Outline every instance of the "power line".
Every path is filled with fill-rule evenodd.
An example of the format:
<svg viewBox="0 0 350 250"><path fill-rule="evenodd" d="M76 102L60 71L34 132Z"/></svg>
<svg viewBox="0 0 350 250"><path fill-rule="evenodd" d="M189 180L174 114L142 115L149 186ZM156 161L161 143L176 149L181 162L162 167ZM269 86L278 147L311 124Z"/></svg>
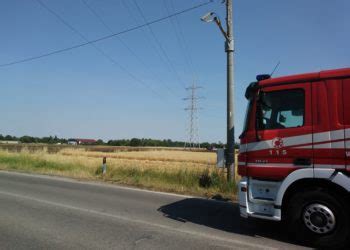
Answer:
<svg viewBox="0 0 350 250"><path fill-rule="evenodd" d="M139 29L165 20L171 18L171 17L180 15L191 11L212 3L212 0L208 1L191 7L164 17L156 19L152 21L139 25L135 26L113 34L101 37L97 39L91 40L87 42L68 47L61 49L55 50L36 56L26 58L6 63L2 64L0 64L0 67L4 67L27 62L39 59L53 55L61 53L82 47L105 40L118 36L122 34L125 34Z"/></svg>
<svg viewBox="0 0 350 250"><path fill-rule="evenodd" d="M175 69L175 68L168 55L163 47L161 43L155 34L152 28L148 23L148 21L139 5L138 4L136 0L133 0L133 2L137 9L144 21L144 23L146 23L152 36L156 42L168 64L175 75L179 82L180 84L181 82L184 88L185 86L185 84L183 82Z"/></svg>
<svg viewBox="0 0 350 250"><path fill-rule="evenodd" d="M155 78L162 83L165 88L172 94L175 96L176 96L173 92L173 90L159 78L157 76L148 66L127 43L125 43L123 39L119 37L117 37L120 43L137 59ZM110 27L103 19L94 8L91 7L86 1L87 0L82 0L82 2L86 7L99 21L112 35L114 32Z"/></svg>
<svg viewBox="0 0 350 250"><path fill-rule="evenodd" d="M144 35L143 37L148 39L149 43L151 47L155 52L159 58L163 63L162 65L166 66L167 70L168 69L172 74L173 72L171 68L161 54L158 47L151 41L151 36L149 32L146 32L144 28L142 28L141 31L142 31ZM139 23L133 12L130 7L128 3L124 0L121 1L122 4L129 14L129 16L133 19L135 24L138 25L139 25Z"/></svg>
<svg viewBox="0 0 350 250"><path fill-rule="evenodd" d="M138 78L132 73L106 53L94 43L89 44L95 49L103 56L108 60L114 65L118 67L133 79L150 90L154 94L160 98L164 100L164 97L154 90L151 86L140 79ZM56 12L52 9L50 8L40 0L36 0L37 4L38 3L49 12L53 15L62 23L76 34L83 40L87 42L89 42L87 38L80 32L71 25L66 21Z"/></svg>
<svg viewBox="0 0 350 250"><path fill-rule="evenodd" d="M151 36L149 32L147 32L143 29L140 29L143 31L144 35L144 37L147 37L153 50L154 50L160 59L161 60L163 61L164 65L166 65L171 72L172 72L171 68L169 68L169 66L166 61L161 54L158 48L150 39ZM126 1L122 0L122 3L127 10L130 16L134 19L134 23L137 25L139 25L139 23L137 19L134 15L132 11L131 10L130 6L128 5Z"/></svg>
<svg viewBox="0 0 350 250"><path fill-rule="evenodd" d="M185 38L185 36L181 27L180 22L177 16L174 16L175 22L177 25L179 32L181 39L182 37L183 44L185 51L185 53L187 56L194 75L194 81L198 81L198 75L196 71L196 69L193 63L192 57L189 49L188 44ZM170 0L170 4L172 8L173 11L175 11L174 4L173 5L173 0Z"/></svg>
<svg viewBox="0 0 350 250"><path fill-rule="evenodd" d="M177 40L177 42L182 53L184 57L185 61L186 65L187 63L187 68L185 65L184 69L186 69L183 71L189 71L190 67L190 66L187 59L186 55L183 49L182 44L179 38L179 33L178 35L177 26L176 28L174 22L172 18L171 19L170 17L169 22L172 26ZM163 0L163 6L166 11L166 12L169 16L170 12L169 9L166 3L166 0Z"/></svg>
<svg viewBox="0 0 350 250"><path fill-rule="evenodd" d="M186 46L184 35L181 30L181 28L176 17L172 18L170 18L170 22L174 30L175 35L180 49L184 57L187 67L185 67L185 72L187 68L187 70L191 75L192 73L193 81L196 81L196 74L193 65L189 50L185 48ZM166 11L168 15L171 13L169 8L167 4L167 0L163 0L163 4ZM174 9L173 3L171 1L171 8Z"/></svg>

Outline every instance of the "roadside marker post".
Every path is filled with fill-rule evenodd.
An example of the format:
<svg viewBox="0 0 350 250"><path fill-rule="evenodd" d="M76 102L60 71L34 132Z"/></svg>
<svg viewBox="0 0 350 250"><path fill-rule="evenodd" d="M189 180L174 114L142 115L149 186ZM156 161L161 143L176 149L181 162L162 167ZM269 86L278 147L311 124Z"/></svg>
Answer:
<svg viewBox="0 0 350 250"><path fill-rule="evenodd" d="M107 170L106 157L103 157L102 166L102 175L104 176L105 175Z"/></svg>

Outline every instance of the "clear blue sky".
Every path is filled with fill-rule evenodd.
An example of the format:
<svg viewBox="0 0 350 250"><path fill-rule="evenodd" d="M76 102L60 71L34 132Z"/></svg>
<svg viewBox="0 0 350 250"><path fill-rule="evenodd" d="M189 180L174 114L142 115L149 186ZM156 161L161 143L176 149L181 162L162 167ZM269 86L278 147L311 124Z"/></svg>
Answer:
<svg viewBox="0 0 350 250"><path fill-rule="evenodd" d="M181 98L187 95L174 73L160 57L161 51L146 28L119 36L141 58L142 64L116 37L95 44L135 76L141 79L163 98L155 94L112 63L91 46L84 47L31 62L0 68L0 130L1 134L42 136L53 135L66 138L74 137L112 139L138 137L180 140L186 139L187 116L183 108L187 105ZM255 74L270 73L278 61L282 62L275 76L350 66L350 14L350 0L295 0L291 1L269 0L234 0L234 31L236 39L235 70L236 136L241 132L246 103L243 96L247 84L255 79ZM211 4L178 17L198 78L198 84L203 86L198 95L206 97L200 103L200 141L226 141L226 63L223 38L215 25L202 23L198 18L208 11L214 11L224 20L224 6L217 0ZM0 5L0 64L71 46L85 41L34 0L1 0ZM80 0L41 0L72 26L90 40L111 34ZM124 0L131 12L132 17L121 0L86 0L115 33L143 22L132 0ZM155 34L162 45L183 83L190 85L193 81L193 70L187 66L183 51L179 44L170 20L152 25ZM167 15L164 2L171 11L185 9L206 0L136 0L147 19L151 20Z"/></svg>

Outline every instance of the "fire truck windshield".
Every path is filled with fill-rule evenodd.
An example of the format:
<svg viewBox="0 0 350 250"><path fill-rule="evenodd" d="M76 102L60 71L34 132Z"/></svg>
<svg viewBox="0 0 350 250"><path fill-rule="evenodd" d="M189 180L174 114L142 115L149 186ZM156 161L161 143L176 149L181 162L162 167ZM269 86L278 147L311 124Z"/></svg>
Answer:
<svg viewBox="0 0 350 250"><path fill-rule="evenodd" d="M294 89L292 90L287 90L267 92L261 92L258 103L258 127L260 130L271 129L279 129L297 127L303 126L304 122L304 108L305 104L304 95L304 91L301 89Z"/></svg>

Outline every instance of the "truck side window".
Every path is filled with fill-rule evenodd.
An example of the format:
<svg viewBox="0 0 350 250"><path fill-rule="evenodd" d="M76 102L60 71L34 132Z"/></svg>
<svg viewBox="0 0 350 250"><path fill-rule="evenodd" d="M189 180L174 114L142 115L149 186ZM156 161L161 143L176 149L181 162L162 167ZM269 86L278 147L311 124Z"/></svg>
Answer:
<svg viewBox="0 0 350 250"><path fill-rule="evenodd" d="M304 122L305 105L304 90L300 89L290 89L292 90L287 90L267 92L262 92L259 99L258 103L260 115L259 114L257 119L258 125L259 130L273 129L278 129L298 127L303 126Z"/></svg>
<svg viewBox="0 0 350 250"><path fill-rule="evenodd" d="M247 105L245 116L244 122L243 133L248 130L249 122L251 114L252 107L253 101L251 100L249 100L248 107Z"/></svg>

